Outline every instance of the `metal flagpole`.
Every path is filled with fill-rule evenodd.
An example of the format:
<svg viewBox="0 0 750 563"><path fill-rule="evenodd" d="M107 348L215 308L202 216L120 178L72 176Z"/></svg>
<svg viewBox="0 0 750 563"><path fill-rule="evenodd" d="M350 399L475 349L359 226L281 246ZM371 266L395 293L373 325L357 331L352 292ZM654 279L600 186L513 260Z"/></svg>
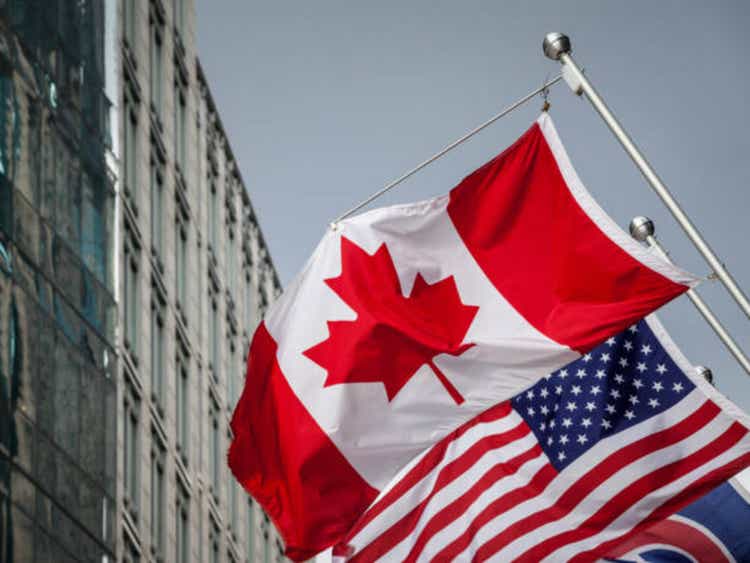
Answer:
<svg viewBox="0 0 750 563"><path fill-rule="evenodd" d="M688 297L730 352L750 376L750 361L735 341L696 290L691 289L686 292ZM640 242L644 242L666 261L671 262L668 254L655 237L655 227L653 221L647 217L639 216L632 219L630 223L630 232L632 237Z"/></svg>
<svg viewBox="0 0 750 563"><path fill-rule="evenodd" d="M548 33L545 38L543 44L544 53L548 58L560 61L563 66L563 77L574 92L578 95L585 93L588 99L605 122L657 194L662 200L715 273L745 314L750 318L750 302L722 263L706 242L643 155L620 124L578 66L571 56L571 46L570 39L562 33Z"/></svg>

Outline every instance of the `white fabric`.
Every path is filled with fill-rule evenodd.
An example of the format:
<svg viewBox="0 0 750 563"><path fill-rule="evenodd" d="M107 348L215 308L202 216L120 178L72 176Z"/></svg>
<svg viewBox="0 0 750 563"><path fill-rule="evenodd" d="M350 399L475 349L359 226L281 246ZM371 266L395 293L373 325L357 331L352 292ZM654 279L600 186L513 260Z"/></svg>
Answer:
<svg viewBox="0 0 750 563"><path fill-rule="evenodd" d="M416 455L467 420L529 385L540 376L572 361L580 355L551 340L525 321L495 289L460 241L445 209L448 199L443 197L418 204L381 209L341 222L337 231L328 232L301 275L287 291L282 303L266 320L269 332L279 344L278 359L282 370L296 394L360 474L375 488L382 488L392 476L392 467L401 467ZM454 402L427 366L423 366L390 403L382 383L360 383L323 387L328 372L303 355L304 351L329 337L326 320L355 320L356 315L323 281L341 274L340 238L342 234L372 255L384 241L394 261L404 295L409 295L417 272L430 284L453 275L463 304L481 306L464 340L477 344L459 357L444 355L436 357L436 363L466 399L460 406ZM409 434L409 447L404 447L404 433ZM288 309L304 305L304 312ZM380 463L371 463L376 452Z"/></svg>
<svg viewBox="0 0 750 563"><path fill-rule="evenodd" d="M650 472L680 460L711 444L738 421L750 429L750 418L703 380L667 334L653 314L646 320L665 350L696 387L681 400L669 409L603 440L576 459L535 496L517 504L480 527L469 545L456 560L469 561L480 548L514 523L551 507L571 485L619 447L632 443L678 423L696 412L709 399L724 410L680 441L652 452L621 468L587 493L568 513L515 539L491 557L492 561L504 562L513 560L544 540L577 528L615 494ZM544 561L565 561L580 553L626 533L669 498L683 491L694 481L750 451L750 439L746 436L739 443L675 480L641 498L633 498L631 506L600 532L590 537L565 546L550 554ZM489 425L478 425L451 443L438 466L346 542L356 554L366 547L420 503L432 489L437 473L471 447L473 443L492 432ZM414 532L393 547L379 560L400 561L406 557L430 519L471 488L492 464L510 459L535 442L531 435L531 440L519 439L480 457L473 466L430 499ZM515 472L500 479L476 498L469 509L429 539L419 555L418 560L430 560L468 529L469 524L492 502L507 492L524 487L542 467L549 464L547 457L541 454L528 461ZM749 468L731 481L739 491L750 479ZM404 471L385 490L381 497L402 480ZM513 411L502 420L521 420Z"/></svg>

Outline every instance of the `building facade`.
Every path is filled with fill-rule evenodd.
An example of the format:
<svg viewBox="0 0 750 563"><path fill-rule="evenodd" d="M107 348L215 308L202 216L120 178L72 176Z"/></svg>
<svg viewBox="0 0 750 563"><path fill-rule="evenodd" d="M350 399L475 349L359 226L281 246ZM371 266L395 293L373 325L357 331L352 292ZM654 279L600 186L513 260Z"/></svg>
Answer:
<svg viewBox="0 0 750 563"><path fill-rule="evenodd" d="M123 561L197 562L281 561L282 547L268 519L235 482L225 463L230 438L229 420L243 385L249 338L268 304L281 290L245 186L196 55L195 42L195 8L192 0L119 0L119 130L120 179L116 215L119 225L117 285L120 299L120 359L118 400L117 533L119 558Z"/></svg>
<svg viewBox="0 0 750 563"><path fill-rule="evenodd" d="M281 543L266 516L237 486L226 465L230 415L243 385L245 356L254 326L281 289L246 190L195 52L195 10L192 0L0 0L0 561L104 562L109 561L191 562L281 561Z"/></svg>
<svg viewBox="0 0 750 563"><path fill-rule="evenodd" d="M99 1L27 1L0 2L0 561L112 561L116 554L117 420L116 302L113 263L114 207L116 178L110 130L113 113L109 99L105 60L112 55L105 33L116 12Z"/></svg>

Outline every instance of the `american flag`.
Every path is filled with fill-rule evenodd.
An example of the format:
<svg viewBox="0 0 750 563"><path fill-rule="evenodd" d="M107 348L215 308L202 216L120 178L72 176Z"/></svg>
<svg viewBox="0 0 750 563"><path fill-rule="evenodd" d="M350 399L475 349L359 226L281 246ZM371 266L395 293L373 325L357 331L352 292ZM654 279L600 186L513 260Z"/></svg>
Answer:
<svg viewBox="0 0 750 563"><path fill-rule="evenodd" d="M602 557L625 540L714 488L750 463L749 423L747 416L698 376L653 316L603 343L586 355L463 425L417 458L397 476L333 552L335 558L356 561L545 561L590 561Z"/></svg>

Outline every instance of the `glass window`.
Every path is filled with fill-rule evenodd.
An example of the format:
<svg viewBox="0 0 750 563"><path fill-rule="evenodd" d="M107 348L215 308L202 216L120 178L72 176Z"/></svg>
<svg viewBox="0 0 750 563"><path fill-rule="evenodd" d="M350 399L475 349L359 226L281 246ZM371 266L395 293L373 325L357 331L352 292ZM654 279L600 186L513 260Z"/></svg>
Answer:
<svg viewBox="0 0 750 563"><path fill-rule="evenodd" d="M126 385L124 396L123 421L124 444L123 457L124 501L124 505L134 519L137 519L139 502L139 417L140 403L133 390L130 386Z"/></svg>
<svg viewBox="0 0 750 563"><path fill-rule="evenodd" d="M210 419L211 427L209 433L209 454L211 457L210 463L211 489L214 499L218 506L220 495L219 496L221 473L221 467L223 462L223 458L221 450L219 422L219 409L213 400L211 400L210 415Z"/></svg>
<svg viewBox="0 0 750 563"><path fill-rule="evenodd" d="M255 514L255 509L254 504L251 498L248 498L247 512L246 543L247 561L255 561L255 534L256 532L255 527L256 523Z"/></svg>
<svg viewBox="0 0 750 563"><path fill-rule="evenodd" d="M229 407L233 408L237 399L237 377L235 361L236 363L236 353L234 341L231 341L229 345L229 367L227 375L227 387L228 385L227 394L228 394L227 401Z"/></svg>
<svg viewBox="0 0 750 563"><path fill-rule="evenodd" d="M111 196L107 182L102 176L89 174L84 171L81 176L82 194L83 198L81 218L82 222L81 254L85 263L97 277L100 282L106 285L110 283L109 259L110 243L112 239L110 214L111 208Z"/></svg>
<svg viewBox="0 0 750 563"><path fill-rule="evenodd" d="M123 295L123 306L125 333L125 345L133 359L137 359L138 347L138 339L139 335L138 330L140 306L139 301L139 289L137 271L137 263L135 254L129 246L126 246L124 256Z"/></svg>
<svg viewBox="0 0 750 563"><path fill-rule="evenodd" d="M123 14L124 36L129 46L134 47L136 36L135 16L137 0L124 0L123 5Z"/></svg>
<svg viewBox="0 0 750 563"><path fill-rule="evenodd" d="M263 543L263 563L271 563L272 539L269 532L269 525L267 521L264 526Z"/></svg>
<svg viewBox="0 0 750 563"><path fill-rule="evenodd" d="M216 257L218 257L218 215L219 211L218 206L218 196L215 181L212 177L209 193L209 208L208 212L209 226L209 240Z"/></svg>
<svg viewBox="0 0 750 563"><path fill-rule="evenodd" d="M232 298L236 300L237 274L237 248L234 233L234 225L230 223L228 226L229 230L229 234L227 246L227 271L228 285Z"/></svg>
<svg viewBox="0 0 750 563"><path fill-rule="evenodd" d="M230 479L229 484L228 482L230 497L230 527L235 539L238 535L238 517L239 519L238 510L238 492L237 490L238 486L235 479Z"/></svg>
<svg viewBox="0 0 750 563"><path fill-rule="evenodd" d="M187 276L186 272L187 256L187 229L179 219L176 223L175 239L176 243L175 254L175 285L177 302L183 313L186 311L187 300Z"/></svg>
<svg viewBox="0 0 750 563"><path fill-rule="evenodd" d="M158 117L161 117L162 99L162 86L163 74L162 70L163 58L162 33L160 26L156 23L152 23L151 28L150 59L150 84L151 104L154 111Z"/></svg>
<svg viewBox="0 0 750 563"><path fill-rule="evenodd" d="M151 238L152 248L159 257L163 257L163 179L161 171L158 165L152 158L150 180L151 204Z"/></svg>
<svg viewBox="0 0 750 563"><path fill-rule="evenodd" d="M176 373L176 394L177 398L176 411L176 434L177 448L180 453L183 463L187 464L188 460L189 430L189 392L188 369L187 362L183 357L178 357Z"/></svg>
<svg viewBox="0 0 750 563"><path fill-rule="evenodd" d="M152 450L151 469L151 546L152 552L158 560L164 560L164 522L165 510L164 506L165 498L165 483L164 474L165 456L164 451L160 446L156 445ZM155 443L157 439L155 435L151 440Z"/></svg>
<svg viewBox="0 0 750 563"><path fill-rule="evenodd" d="M211 554L210 559L211 563L220 563L220 532L218 526L212 518L210 520L209 540L210 552Z"/></svg>
<svg viewBox="0 0 750 563"><path fill-rule="evenodd" d="M163 312L158 304L152 305L151 322L151 376L152 398L157 404L160 411L163 406L164 388L164 339Z"/></svg>
<svg viewBox="0 0 750 563"><path fill-rule="evenodd" d="M125 116L123 125L124 133L123 160L123 184L125 192L135 204L138 188L137 167L138 149L137 108L126 88L126 92L124 100L124 114Z"/></svg>
<svg viewBox="0 0 750 563"><path fill-rule="evenodd" d="M249 333L252 333L255 327L256 313L255 292L250 273L248 272L245 277L245 282L244 287L245 291L244 300L244 307L245 325Z"/></svg>
<svg viewBox="0 0 750 563"><path fill-rule="evenodd" d="M123 554L123 563L140 563L141 559L140 554L138 549L127 534L123 534L123 541L124 545Z"/></svg>
<svg viewBox="0 0 750 563"><path fill-rule="evenodd" d="M258 317L261 318L264 316L268 306L269 301L266 292L265 276L262 276L259 284L258 291L259 302L258 309Z"/></svg>
<svg viewBox="0 0 750 563"><path fill-rule="evenodd" d="M174 26L177 31L182 32L184 27L185 15L185 9L184 0L174 0L173 7Z"/></svg>
<svg viewBox="0 0 750 563"><path fill-rule="evenodd" d="M220 334L218 308L217 300L214 297L211 301L211 310L209 316L209 355L213 376L216 382L220 381Z"/></svg>
<svg viewBox="0 0 750 563"><path fill-rule="evenodd" d="M175 162L179 167L181 171L185 172L186 144L186 99L185 94L180 86L175 85L174 124L174 138Z"/></svg>
<svg viewBox="0 0 750 563"><path fill-rule="evenodd" d="M177 563L189 563L189 530L188 526L189 518L189 498L182 485L178 483L177 487L176 510L176 556Z"/></svg>
<svg viewBox="0 0 750 563"><path fill-rule="evenodd" d="M214 365L216 354L215 350L216 342L214 338L214 334L216 330L216 326L217 320L215 312L216 308L216 302L214 297L210 295L209 297L210 303L210 309L208 317L208 328L207 332L209 369L212 373L212 375L216 373L216 368Z"/></svg>

